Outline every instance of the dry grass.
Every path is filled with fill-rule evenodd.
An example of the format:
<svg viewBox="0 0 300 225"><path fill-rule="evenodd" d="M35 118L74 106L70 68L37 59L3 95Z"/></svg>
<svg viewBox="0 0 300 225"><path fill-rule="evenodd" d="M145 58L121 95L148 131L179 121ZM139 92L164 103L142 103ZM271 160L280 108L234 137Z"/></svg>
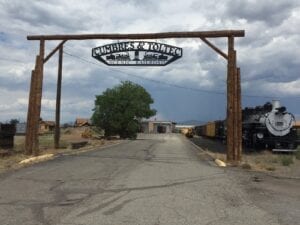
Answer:
<svg viewBox="0 0 300 225"><path fill-rule="evenodd" d="M297 154L300 155L299 150L295 155L291 154L275 154L269 151L258 151L260 152L255 152L248 154L243 154L243 158L240 164L241 168L248 170L263 171L267 171L281 175L291 176L296 177L300 177L300 160L296 160ZM226 162L226 153L215 153L208 150L210 149L205 149L209 155L210 155L214 158L217 158L221 160Z"/></svg>

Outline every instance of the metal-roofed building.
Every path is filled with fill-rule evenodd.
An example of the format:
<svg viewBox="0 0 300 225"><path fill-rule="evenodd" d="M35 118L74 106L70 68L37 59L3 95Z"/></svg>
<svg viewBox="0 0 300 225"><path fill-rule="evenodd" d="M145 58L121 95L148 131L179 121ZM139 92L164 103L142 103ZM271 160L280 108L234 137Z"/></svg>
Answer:
<svg viewBox="0 0 300 225"><path fill-rule="evenodd" d="M175 131L175 127L176 123L171 121L142 121L141 124L141 132L146 133L171 133Z"/></svg>

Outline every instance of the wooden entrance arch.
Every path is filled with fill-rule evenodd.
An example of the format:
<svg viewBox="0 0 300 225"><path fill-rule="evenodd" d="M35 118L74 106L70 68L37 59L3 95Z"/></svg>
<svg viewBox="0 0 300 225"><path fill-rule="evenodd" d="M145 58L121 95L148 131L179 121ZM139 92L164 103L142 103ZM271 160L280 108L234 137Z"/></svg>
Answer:
<svg viewBox="0 0 300 225"><path fill-rule="evenodd" d="M227 161L235 163L241 161L242 147L242 125L241 102L240 70L236 64L236 52L234 49L234 37L245 37L245 30L222 30L218 31L179 32L150 33L130 34L88 34L66 35L35 35L27 36L27 40L37 40L40 44L39 53L36 58L35 68L32 72L31 79L27 120L27 128L25 146L25 150L26 154L39 155L39 147L38 136L42 94L44 64L59 50L58 74L56 112L55 147L58 148L60 135L59 131L60 117L60 100L62 72L63 46L66 41L71 40L105 39L118 40L125 39L129 40L144 39L188 38L198 38L227 60L227 146ZM228 38L228 50L227 54L222 51L210 42L207 38ZM53 40L62 42L45 57L45 42Z"/></svg>

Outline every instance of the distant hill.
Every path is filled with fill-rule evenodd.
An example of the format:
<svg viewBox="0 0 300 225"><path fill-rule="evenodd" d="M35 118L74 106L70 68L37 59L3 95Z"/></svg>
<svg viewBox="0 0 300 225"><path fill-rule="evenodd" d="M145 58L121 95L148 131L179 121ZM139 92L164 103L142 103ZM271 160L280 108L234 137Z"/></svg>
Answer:
<svg viewBox="0 0 300 225"><path fill-rule="evenodd" d="M195 120L187 120L189 121L185 121L177 122L178 125L201 125L207 122Z"/></svg>

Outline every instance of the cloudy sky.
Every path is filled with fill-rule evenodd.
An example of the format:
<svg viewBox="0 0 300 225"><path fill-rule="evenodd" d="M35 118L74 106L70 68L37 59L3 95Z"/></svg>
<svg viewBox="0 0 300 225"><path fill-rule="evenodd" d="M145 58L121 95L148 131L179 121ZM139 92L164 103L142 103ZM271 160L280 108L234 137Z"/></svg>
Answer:
<svg viewBox="0 0 300 225"><path fill-rule="evenodd" d="M41 1L27 0L0 0L0 121L4 122L14 118L25 121L27 113L28 95L31 72L38 49L38 41L27 41L26 36L36 34L71 34L94 33L137 33L177 31L199 31L232 29L245 30L246 36L242 38L236 38L236 47L239 67L241 67L243 106L256 106L276 98L300 119L300 5L298 0L226 0L222 1L212 0L162 0L158 1L142 0L98 0L82 1L70 0L66 1L56 0ZM198 39L162 39L153 41L171 44L183 48L183 57L170 65L163 67L109 67L91 57L91 48L114 42L109 40L69 41L65 44L63 68L62 103L62 122L74 121L75 117L91 117L95 96L125 80L130 80L145 87L155 101L153 107L158 110L157 118L176 121L195 120L205 121L225 118L226 108L226 61ZM42 109L42 118L54 121L57 71L57 55L45 64ZM225 38L210 40L225 51L227 47ZM59 42L49 40L46 44L46 54L52 50Z"/></svg>

